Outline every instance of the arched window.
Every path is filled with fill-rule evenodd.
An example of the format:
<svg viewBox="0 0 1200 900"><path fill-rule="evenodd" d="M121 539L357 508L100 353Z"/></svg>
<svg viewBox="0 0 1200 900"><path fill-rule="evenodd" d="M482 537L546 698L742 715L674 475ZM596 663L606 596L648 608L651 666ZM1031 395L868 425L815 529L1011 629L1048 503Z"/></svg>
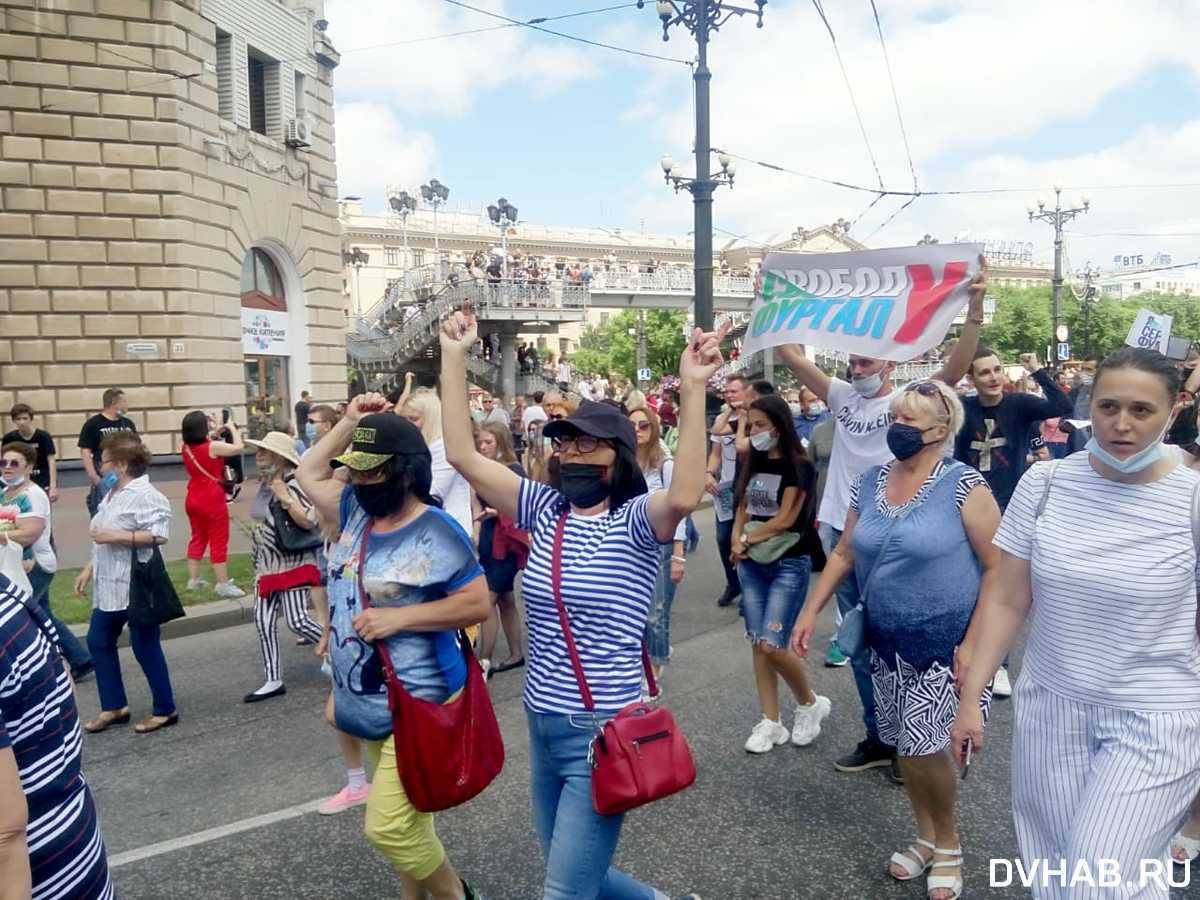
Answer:
<svg viewBox="0 0 1200 900"><path fill-rule="evenodd" d="M241 303L242 307L284 311L288 309L282 279L275 264L267 253L261 249L254 248L249 251L244 259L241 276Z"/></svg>

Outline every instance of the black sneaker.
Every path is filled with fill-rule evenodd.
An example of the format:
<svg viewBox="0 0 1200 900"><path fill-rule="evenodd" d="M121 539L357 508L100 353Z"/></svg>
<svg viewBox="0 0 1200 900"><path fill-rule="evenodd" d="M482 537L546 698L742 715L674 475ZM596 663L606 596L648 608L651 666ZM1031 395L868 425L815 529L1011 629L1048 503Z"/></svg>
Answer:
<svg viewBox="0 0 1200 900"><path fill-rule="evenodd" d="M742 591L728 586L717 602L718 607L727 607L733 603L740 595Z"/></svg>
<svg viewBox="0 0 1200 900"><path fill-rule="evenodd" d="M904 786L904 779L903 772L900 765L898 756L893 756L888 772L889 779L892 783L900 786Z"/></svg>
<svg viewBox="0 0 1200 900"><path fill-rule="evenodd" d="M834 764L835 770L848 773L864 771L873 768L891 766L894 758L894 749L872 739L868 738L860 742L853 752L837 760Z"/></svg>
<svg viewBox="0 0 1200 900"><path fill-rule="evenodd" d="M460 877L460 882L461 882L464 894L464 900L485 900L484 896L469 885L465 880Z"/></svg>

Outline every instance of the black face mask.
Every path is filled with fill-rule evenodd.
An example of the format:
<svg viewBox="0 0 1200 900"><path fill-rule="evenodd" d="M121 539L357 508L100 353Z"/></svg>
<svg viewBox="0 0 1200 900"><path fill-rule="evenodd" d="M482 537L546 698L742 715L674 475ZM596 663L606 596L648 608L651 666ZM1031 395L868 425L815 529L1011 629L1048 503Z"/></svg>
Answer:
<svg viewBox="0 0 1200 900"><path fill-rule="evenodd" d="M395 478L380 482L368 484L357 484L353 487L355 498L364 511L373 518L385 517L398 511L403 505L407 496L401 484Z"/></svg>
<svg viewBox="0 0 1200 900"><path fill-rule="evenodd" d="M563 463L560 467L560 490L573 506L585 509L593 507L608 499L611 493L611 486L608 480L607 467L593 464L571 463Z"/></svg>

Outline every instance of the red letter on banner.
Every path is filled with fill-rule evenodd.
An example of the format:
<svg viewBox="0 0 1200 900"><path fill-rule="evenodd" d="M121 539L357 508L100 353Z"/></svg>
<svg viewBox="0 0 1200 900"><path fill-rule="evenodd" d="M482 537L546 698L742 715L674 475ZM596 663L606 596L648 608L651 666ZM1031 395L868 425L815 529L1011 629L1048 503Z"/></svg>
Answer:
<svg viewBox="0 0 1200 900"><path fill-rule="evenodd" d="M967 268L967 261L956 261L945 264L942 282L934 284L930 265L910 265L906 267L912 284L907 303L905 320L892 339L899 343L911 343L919 337L940 304L965 276Z"/></svg>

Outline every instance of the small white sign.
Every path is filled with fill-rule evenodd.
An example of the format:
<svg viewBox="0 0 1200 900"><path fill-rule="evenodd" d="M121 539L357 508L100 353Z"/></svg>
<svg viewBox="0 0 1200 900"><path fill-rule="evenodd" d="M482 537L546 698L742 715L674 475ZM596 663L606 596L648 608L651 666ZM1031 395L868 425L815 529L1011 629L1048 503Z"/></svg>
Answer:
<svg viewBox="0 0 1200 900"><path fill-rule="evenodd" d="M172 352L176 354L183 354L185 351L185 343L181 341L176 341L172 343Z"/></svg>
<svg viewBox="0 0 1200 900"><path fill-rule="evenodd" d="M157 355L158 351L158 346L152 341L134 341L126 343L125 348L126 352L131 355Z"/></svg>
<svg viewBox="0 0 1200 900"><path fill-rule="evenodd" d="M637 370L637 377L639 381L646 382L650 381L652 378L652 370L649 368L641 368Z"/></svg>
<svg viewBox="0 0 1200 900"><path fill-rule="evenodd" d="M1159 314L1143 308L1139 310L1125 343L1129 346L1155 350L1161 353L1166 353L1171 333L1173 317L1169 315Z"/></svg>
<svg viewBox="0 0 1200 900"><path fill-rule="evenodd" d="M242 307L242 317L243 353L249 355L289 356L288 343L288 316L286 312Z"/></svg>

